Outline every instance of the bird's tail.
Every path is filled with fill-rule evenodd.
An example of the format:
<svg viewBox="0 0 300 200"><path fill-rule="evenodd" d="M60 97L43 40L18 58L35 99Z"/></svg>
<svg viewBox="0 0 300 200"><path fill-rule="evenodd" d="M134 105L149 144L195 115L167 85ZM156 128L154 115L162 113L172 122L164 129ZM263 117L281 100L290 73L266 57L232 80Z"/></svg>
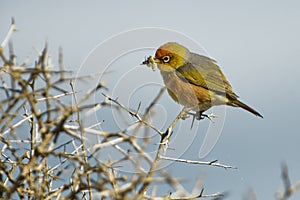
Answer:
<svg viewBox="0 0 300 200"><path fill-rule="evenodd" d="M240 107L254 114L255 115L260 117L263 118L263 116L258 112L249 106L242 102L237 99L234 100L234 101L229 104L232 106Z"/></svg>

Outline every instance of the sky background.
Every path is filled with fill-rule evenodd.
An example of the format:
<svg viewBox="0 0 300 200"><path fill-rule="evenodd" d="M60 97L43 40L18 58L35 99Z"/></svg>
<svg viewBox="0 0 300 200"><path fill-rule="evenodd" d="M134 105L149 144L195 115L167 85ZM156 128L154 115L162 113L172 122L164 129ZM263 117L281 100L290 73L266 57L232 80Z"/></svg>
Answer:
<svg viewBox="0 0 300 200"><path fill-rule="evenodd" d="M130 82L125 79L129 77L136 77L135 81L162 83L160 74L149 69L137 67L145 56L154 54L156 48L165 42L175 40L198 53L205 49L207 54L216 59L241 100L258 110L265 118L261 119L237 108L227 108L225 116L214 120L222 129L216 145L203 160L209 161L217 159L224 164L237 166L238 170L225 170L217 168L175 163L167 167L171 173L189 180L184 186L189 190L199 175L203 176L205 191L209 193L228 191L230 195L229 199L241 199L249 196L249 191L256 193L258 199L274 199L276 191L282 186L280 165L283 161L287 162L292 183L300 179L300 135L299 130L300 96L299 83L300 67L299 63L300 49L299 41L300 29L300 2L295 0L279 1L269 0L244 2L231 0L227 1L156 1L143 2L139 1L122 2L116 1L103 2L99 1L43 1L0 1L0 39L2 40L8 29L11 17L15 18L18 30L12 37L18 62L22 63L28 56L36 57L35 49L42 49L47 40L55 64L59 47L63 47L65 68L71 70L78 74L83 74L100 72L108 66L114 72L116 68L119 73L111 75L122 79L102 77L113 88L117 95L124 96L124 100L131 105L137 104L132 99L136 93L131 90ZM189 130L190 121L186 120L177 128L173 146L177 149L171 153L186 159L199 160L199 150L210 122L205 121L197 122L196 128ZM153 121L163 128L181 108L165 94L157 108L164 120ZM146 98L141 100L146 107L148 98L154 98L158 90L153 85L149 89L143 84L143 88L132 88L142 93L147 88ZM298 191L291 199L299 199L300 195ZM118 85L122 85L122 92L118 93ZM184 143L184 147L178 145L179 140ZM126 73L132 69L134 74ZM130 33L127 38L126 31ZM142 31L146 27L152 27ZM127 98L124 94L130 94Z"/></svg>

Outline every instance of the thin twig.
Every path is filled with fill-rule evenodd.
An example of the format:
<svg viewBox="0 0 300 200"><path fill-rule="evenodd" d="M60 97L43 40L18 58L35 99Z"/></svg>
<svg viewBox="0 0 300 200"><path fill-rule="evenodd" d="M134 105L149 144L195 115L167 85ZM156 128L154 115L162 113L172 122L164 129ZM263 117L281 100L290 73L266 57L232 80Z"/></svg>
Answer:
<svg viewBox="0 0 300 200"><path fill-rule="evenodd" d="M7 32L6 36L2 42L0 48L4 48L7 44L11 37L13 33L14 32L16 31L16 27L14 18L11 19L11 23L8 33Z"/></svg>
<svg viewBox="0 0 300 200"><path fill-rule="evenodd" d="M84 162L86 163L88 162L87 159L85 147L84 142L84 132L83 127L81 123L80 114L80 112L77 112L77 123L79 124L81 136L81 145L82 149L81 149L83 153ZM91 186L90 175L88 172L86 175L86 180L88 184L89 198L91 200L92 200L92 191ZM78 110L78 105L76 93L74 87L73 82L71 79L70 84L73 94L74 97L76 110ZM86 171L89 169L85 168L83 169Z"/></svg>
<svg viewBox="0 0 300 200"><path fill-rule="evenodd" d="M226 169L230 169L229 168L233 169L237 169L237 167L228 165L225 165L217 162L219 161L216 160L208 162L204 161L197 161L184 159L174 158L164 156L160 156L160 159L168 160L173 161L186 163L191 164L203 165L207 165L219 167Z"/></svg>

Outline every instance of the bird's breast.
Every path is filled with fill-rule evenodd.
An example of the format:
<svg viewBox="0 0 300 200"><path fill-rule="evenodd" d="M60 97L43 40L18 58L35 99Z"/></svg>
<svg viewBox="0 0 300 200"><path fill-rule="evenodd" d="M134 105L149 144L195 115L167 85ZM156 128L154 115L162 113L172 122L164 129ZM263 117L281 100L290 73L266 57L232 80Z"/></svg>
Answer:
<svg viewBox="0 0 300 200"><path fill-rule="evenodd" d="M208 109L212 106L212 101L214 105L214 100L216 99L215 94L215 93L210 91L205 88L192 84L187 81L183 80L177 76L175 72L165 72L161 71L161 74L163 78L165 84L172 99L186 107L193 109L191 110L200 111L204 111Z"/></svg>

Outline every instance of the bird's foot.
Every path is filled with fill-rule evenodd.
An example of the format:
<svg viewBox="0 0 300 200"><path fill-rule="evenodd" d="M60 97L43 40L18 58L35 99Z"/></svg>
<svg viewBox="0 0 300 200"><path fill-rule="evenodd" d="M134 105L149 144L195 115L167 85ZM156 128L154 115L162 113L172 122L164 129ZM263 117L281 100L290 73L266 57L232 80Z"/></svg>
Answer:
<svg viewBox="0 0 300 200"><path fill-rule="evenodd" d="M181 116L182 121L183 120L184 120L188 118L189 118L190 113L187 112L185 113Z"/></svg>
<svg viewBox="0 0 300 200"><path fill-rule="evenodd" d="M207 118L211 121L213 122L213 118L217 118L219 116L212 114L214 113L208 114L204 114L202 112L199 120L206 118Z"/></svg>
<svg viewBox="0 0 300 200"><path fill-rule="evenodd" d="M198 112L194 113L189 112L188 114L193 116L191 127L191 129L192 129L195 119L199 121L199 120L203 120L203 119L207 118L211 121L213 122L213 118L217 118L217 116L212 113L210 114L204 114L203 112L197 111Z"/></svg>

